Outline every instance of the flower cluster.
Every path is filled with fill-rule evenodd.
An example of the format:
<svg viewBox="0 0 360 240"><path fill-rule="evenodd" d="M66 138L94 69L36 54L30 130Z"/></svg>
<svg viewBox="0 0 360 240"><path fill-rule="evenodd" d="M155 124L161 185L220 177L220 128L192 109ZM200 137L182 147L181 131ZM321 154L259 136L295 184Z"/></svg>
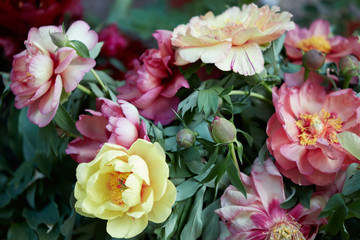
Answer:
<svg viewBox="0 0 360 240"><path fill-rule="evenodd" d="M14 95L14 105L21 113L9 116L8 127L18 123L18 132L8 131L20 139L25 161L19 168L1 177L2 165L9 170L12 164L2 164L4 157L0 157L0 181L5 182L11 174L15 178L4 185L10 187L0 205L9 206L24 190L31 209L21 211L28 225L25 231L44 237L74 238L88 231L89 237L148 239L187 239L300 240L331 239L331 236L358 239L360 234L351 230L359 227L360 159L359 37L355 36L344 37L332 34L329 21L317 19L308 28L301 28L291 20L292 15L276 6L258 6L252 3L229 8L219 15L209 12L171 30L156 30L152 35L158 47L145 49L144 45L123 34L120 25L98 26L99 34L82 20L74 21L69 27L53 25L32 26L24 43L26 49L13 56L12 69L8 75L9 83L0 100L0 108L7 93L11 90ZM69 192L75 196L72 207L57 206L55 202ZM58 184L67 184L61 187L52 187L51 197L42 197L35 205L35 194ZM24 226L25 222L11 226L8 237ZM106 222L106 233L96 230ZM48 200L49 204L37 213L38 208ZM48 177L50 184L36 184ZM62 175L71 175L67 180L61 181ZM17 145L10 143L3 152ZM75 211L84 217L76 218Z"/></svg>

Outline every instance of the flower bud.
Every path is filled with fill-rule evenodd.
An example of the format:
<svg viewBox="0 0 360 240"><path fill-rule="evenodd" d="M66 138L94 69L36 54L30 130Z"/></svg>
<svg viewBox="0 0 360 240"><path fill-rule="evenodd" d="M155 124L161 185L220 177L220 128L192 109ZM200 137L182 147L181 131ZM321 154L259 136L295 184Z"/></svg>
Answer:
<svg viewBox="0 0 360 240"><path fill-rule="evenodd" d="M54 33L50 33L50 38L51 36L52 41L57 47L62 48L60 47L65 47L67 42L68 42L68 38L67 38L66 34L65 34L61 32L52 32Z"/></svg>
<svg viewBox="0 0 360 240"><path fill-rule="evenodd" d="M236 140L236 129L233 123L224 118L221 118L216 116L213 121L211 125L211 135L213 139L216 143L230 143Z"/></svg>
<svg viewBox="0 0 360 240"><path fill-rule="evenodd" d="M176 138L177 144L181 147L185 148L189 148L189 147L193 146L196 140L194 132L193 132L189 129L182 129L177 133Z"/></svg>
<svg viewBox="0 0 360 240"><path fill-rule="evenodd" d="M321 68L325 61L325 55L321 52L315 49L312 49L304 54L303 59L304 66L310 70L312 70L313 71L318 69Z"/></svg>
<svg viewBox="0 0 360 240"><path fill-rule="evenodd" d="M350 77L354 76L359 73L359 62L355 56L351 55L347 56L345 56L340 59L339 64L339 68L342 74L346 77Z"/></svg>

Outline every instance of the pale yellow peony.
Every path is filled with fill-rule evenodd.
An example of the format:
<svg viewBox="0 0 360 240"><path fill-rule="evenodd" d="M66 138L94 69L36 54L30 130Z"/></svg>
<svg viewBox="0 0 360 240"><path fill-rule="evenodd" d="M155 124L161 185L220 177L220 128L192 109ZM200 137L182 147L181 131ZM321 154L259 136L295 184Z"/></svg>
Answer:
<svg viewBox="0 0 360 240"><path fill-rule="evenodd" d="M92 217L108 220L107 225L107 231L112 237L121 238L131 238L141 233L146 227L149 221L160 223L166 220L171 213L171 209L176 197L176 189L172 182L168 180L169 174L168 164L165 161L165 152L158 143L151 143L139 138L128 150L118 145L105 143L93 161L79 164L76 171L77 182L75 188L75 197L77 200L75 207L76 211L83 216Z"/></svg>
<svg viewBox="0 0 360 240"><path fill-rule="evenodd" d="M180 25L174 29L172 36L172 45L177 47L175 64L180 65L184 65L188 63L192 63L200 59L205 63L214 63L220 70L227 71L231 70L239 73L243 75L253 75L261 72L264 68L264 59L262 53L262 47L281 36L287 30L291 30L295 28L295 24L289 19L293 16L287 12L283 12L279 13L279 7L274 6L270 8L266 5L260 8L253 4L248 5L243 5L241 10L239 7L233 7L228 9L220 15L216 16L211 12L199 17L193 17L187 25Z"/></svg>

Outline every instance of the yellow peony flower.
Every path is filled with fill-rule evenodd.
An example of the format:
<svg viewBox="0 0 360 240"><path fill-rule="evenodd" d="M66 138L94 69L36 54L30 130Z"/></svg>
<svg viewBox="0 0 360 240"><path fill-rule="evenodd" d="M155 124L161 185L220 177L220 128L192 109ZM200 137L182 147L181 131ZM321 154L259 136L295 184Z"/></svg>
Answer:
<svg viewBox="0 0 360 240"><path fill-rule="evenodd" d="M149 221L160 223L166 220L170 214L172 206L176 198L176 189L172 182L168 180L169 174L168 166L165 160L165 152L158 143L151 143L142 139L138 139L128 150L118 145L106 143L101 149L93 161L79 164L76 171L77 182L75 186L75 197L77 201L75 204L75 208L78 213L87 217L96 217L107 220L107 231L112 237L121 238L130 238L135 236L142 232L146 227Z"/></svg>
<svg viewBox="0 0 360 240"><path fill-rule="evenodd" d="M276 6L271 7L271 10L268 5L259 8L254 4L243 5L241 10L239 7L233 7L228 9L220 15L216 16L211 12L199 17L193 17L187 25L180 25L174 29L172 36L172 45L178 48L175 56L177 65L183 65L197 61L199 59L205 63L214 63L220 70L227 71L231 70L239 73L243 75L253 75L261 72L264 68L264 60L260 45L268 44L282 35L287 30L291 30L295 28L295 24L289 19L293 16L287 12L278 13L280 9Z"/></svg>

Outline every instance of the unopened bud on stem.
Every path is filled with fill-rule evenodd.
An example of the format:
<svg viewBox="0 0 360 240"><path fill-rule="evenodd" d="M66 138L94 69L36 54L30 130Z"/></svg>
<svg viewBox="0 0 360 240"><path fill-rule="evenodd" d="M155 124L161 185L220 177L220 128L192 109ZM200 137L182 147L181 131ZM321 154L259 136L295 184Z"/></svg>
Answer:
<svg viewBox="0 0 360 240"><path fill-rule="evenodd" d="M312 49L304 54L303 59L304 66L310 70L313 71L317 70L322 67L325 61L325 55L321 52L315 49Z"/></svg>
<svg viewBox="0 0 360 240"><path fill-rule="evenodd" d="M176 138L177 144L181 147L185 148L189 148L189 147L193 146L196 140L194 132L189 129L182 129L177 133Z"/></svg>
<svg viewBox="0 0 360 240"><path fill-rule="evenodd" d="M213 121L210 128L211 134L212 137L215 142L224 144L234 142L236 139L236 129L233 123L228 120L224 118L221 118L216 116Z"/></svg>

